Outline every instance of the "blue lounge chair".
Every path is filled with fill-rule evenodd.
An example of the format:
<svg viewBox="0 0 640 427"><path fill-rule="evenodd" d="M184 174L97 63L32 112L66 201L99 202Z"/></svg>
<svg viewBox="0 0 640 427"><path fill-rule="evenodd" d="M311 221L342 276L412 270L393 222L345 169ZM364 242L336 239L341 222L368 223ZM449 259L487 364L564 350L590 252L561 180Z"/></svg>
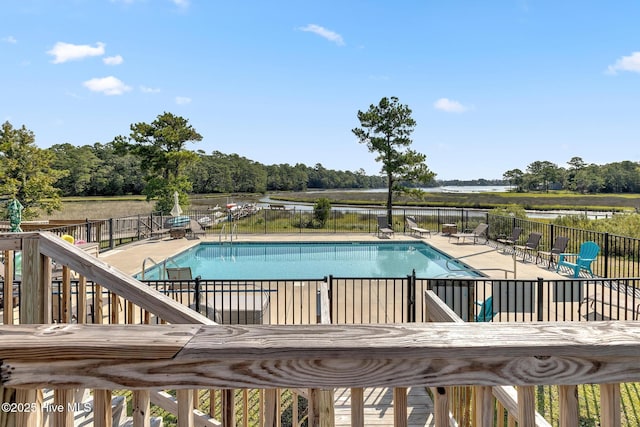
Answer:
<svg viewBox="0 0 640 427"><path fill-rule="evenodd" d="M490 322L497 313L493 309L493 297L491 296L487 298L482 302L474 302L479 306L478 313L473 320L476 322Z"/></svg>
<svg viewBox="0 0 640 427"><path fill-rule="evenodd" d="M573 277L575 278L579 277L579 273L583 270L590 274L593 278L594 275L591 269L591 264L596 258L601 248L595 242L589 241L581 243L579 254L569 253L560 253L556 268L557 273L562 265L574 271ZM571 262L567 260L567 257L575 257L575 262Z"/></svg>

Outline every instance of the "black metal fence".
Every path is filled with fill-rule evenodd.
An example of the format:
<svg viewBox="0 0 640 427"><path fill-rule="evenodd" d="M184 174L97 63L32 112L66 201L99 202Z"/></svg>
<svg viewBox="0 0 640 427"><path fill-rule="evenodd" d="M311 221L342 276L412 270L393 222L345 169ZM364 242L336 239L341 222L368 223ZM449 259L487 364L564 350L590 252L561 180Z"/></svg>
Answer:
<svg viewBox="0 0 640 427"><path fill-rule="evenodd" d="M326 285L329 292L332 323L341 324L401 323L425 322L424 295L426 290L432 290L465 321L527 322L615 320L640 320L640 278L610 279L521 280L471 279L438 279L418 278L411 275L403 278L339 278L330 276L320 279L227 281L213 280L163 280L145 281L149 286L216 321L225 324L316 324L319 308L318 297L321 286ZM79 282L73 279L68 303L63 305L60 280L53 283L52 322L63 322L66 318L65 307L70 310L71 322L102 323L137 323L158 323L162 320L126 302L92 282L86 283L86 319L78 319ZM485 319L477 319L489 301L492 305L491 315ZM14 282L19 312L20 282Z"/></svg>
<svg viewBox="0 0 640 427"><path fill-rule="evenodd" d="M393 210L393 229L399 233L409 233L405 220L408 215L416 219L420 227L437 232L442 230L444 224L460 231L473 229L479 223L489 223L489 238L494 240L501 235L510 235L513 227L521 227L523 231L520 243L524 243L531 232L542 233L539 249L549 251L557 235L570 238L566 252L578 253L581 242L590 240L596 242L601 248L600 254L592 266L595 275L599 277L640 277L640 239L555 225L535 220L493 215L481 210L473 209L438 208L405 208ZM218 223L212 222L206 233L222 238L224 233L251 234L294 233L304 234L323 233L356 233L375 234L377 230L377 217L387 213L382 209L333 208L325 224L321 226L314 220L312 211L306 210L261 209L252 214L242 217L230 224L224 221ZM168 216L152 215L84 222L46 230L59 235L70 234L76 241L97 242L102 252L130 242L165 235ZM208 211L190 211L184 214L197 221L212 214Z"/></svg>

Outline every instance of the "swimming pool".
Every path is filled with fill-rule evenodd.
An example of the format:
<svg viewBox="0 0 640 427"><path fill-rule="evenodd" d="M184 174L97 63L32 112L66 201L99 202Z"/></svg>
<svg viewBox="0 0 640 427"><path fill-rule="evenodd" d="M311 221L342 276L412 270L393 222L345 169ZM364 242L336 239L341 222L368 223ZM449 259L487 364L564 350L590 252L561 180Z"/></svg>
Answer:
<svg viewBox="0 0 640 427"><path fill-rule="evenodd" d="M370 278L405 277L415 271L418 278L457 277L477 277L482 276L459 261L446 262L452 258L423 242L366 242L280 243L202 243L169 259L163 264L167 267L191 267L193 277L199 276L203 279L240 280L279 279L316 279L331 275L338 277L363 277ZM159 265L147 270L144 276L146 280L165 279L163 266Z"/></svg>

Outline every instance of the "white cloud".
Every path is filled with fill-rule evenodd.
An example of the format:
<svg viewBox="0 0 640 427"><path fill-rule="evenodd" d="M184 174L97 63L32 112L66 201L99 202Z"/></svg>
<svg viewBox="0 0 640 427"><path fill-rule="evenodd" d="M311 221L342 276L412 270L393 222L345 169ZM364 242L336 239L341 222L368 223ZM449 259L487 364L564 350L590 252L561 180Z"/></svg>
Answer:
<svg viewBox="0 0 640 427"><path fill-rule="evenodd" d="M123 57L120 55L114 55L116 56L112 56L103 58L103 63L107 65L118 65L123 63Z"/></svg>
<svg viewBox="0 0 640 427"><path fill-rule="evenodd" d="M616 75L618 71L627 71L640 73L640 52L634 52L629 56L624 56L617 60L615 64L608 66L607 73Z"/></svg>
<svg viewBox="0 0 640 427"><path fill-rule="evenodd" d="M83 85L92 91L97 92L101 92L106 95L121 95L126 92L132 89L117 78L112 76L102 78L94 78L84 82Z"/></svg>
<svg viewBox="0 0 640 427"><path fill-rule="evenodd" d="M318 25L314 24L310 24L304 27L299 27L299 30L306 32L310 32L320 36L341 46L345 44L343 39L341 35L335 32Z"/></svg>
<svg viewBox="0 0 640 427"><path fill-rule="evenodd" d="M57 42L52 49L46 53L55 57L52 62L56 64L59 63L63 63L72 60L79 60L86 57L103 55L105 52L104 48L105 44L97 41L95 48L89 45L77 45L61 42Z"/></svg>
<svg viewBox="0 0 640 427"><path fill-rule="evenodd" d="M454 113L461 113L466 111L470 108L464 106L456 101L450 100L446 98L439 98L434 104L434 108L442 111Z"/></svg>
<svg viewBox="0 0 640 427"><path fill-rule="evenodd" d="M178 96L175 99L176 104L181 105L185 105L191 103L192 99L188 97Z"/></svg>
<svg viewBox="0 0 640 427"><path fill-rule="evenodd" d="M158 88L152 88L140 85L140 91L144 93L159 93L161 90Z"/></svg>
<svg viewBox="0 0 640 427"><path fill-rule="evenodd" d="M190 1L188 0L171 0L176 6L180 7L185 8L189 7Z"/></svg>
<svg viewBox="0 0 640 427"><path fill-rule="evenodd" d="M0 40L3 42L11 44L15 44L17 43L17 39L16 39L12 36L6 36L8 37L4 37Z"/></svg>

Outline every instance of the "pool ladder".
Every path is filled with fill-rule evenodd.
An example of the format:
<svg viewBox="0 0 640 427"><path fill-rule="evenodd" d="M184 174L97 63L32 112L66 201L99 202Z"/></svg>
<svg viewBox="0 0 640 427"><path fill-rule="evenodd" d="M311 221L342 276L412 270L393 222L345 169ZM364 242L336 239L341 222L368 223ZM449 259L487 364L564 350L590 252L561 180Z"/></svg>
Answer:
<svg viewBox="0 0 640 427"><path fill-rule="evenodd" d="M177 267L180 267L174 260L169 258L165 258L161 263L156 262L153 258L147 257L143 260L142 265L141 280L145 280L146 263L148 261L152 262L154 267L159 267L159 278L160 280L164 279L166 275L167 263L170 262Z"/></svg>
<svg viewBox="0 0 640 427"><path fill-rule="evenodd" d="M237 222L232 225L230 233L227 232L227 223L224 223L220 231L219 240L219 242L229 239L230 243L233 243L233 238L235 233L236 241L238 237L237 234Z"/></svg>

